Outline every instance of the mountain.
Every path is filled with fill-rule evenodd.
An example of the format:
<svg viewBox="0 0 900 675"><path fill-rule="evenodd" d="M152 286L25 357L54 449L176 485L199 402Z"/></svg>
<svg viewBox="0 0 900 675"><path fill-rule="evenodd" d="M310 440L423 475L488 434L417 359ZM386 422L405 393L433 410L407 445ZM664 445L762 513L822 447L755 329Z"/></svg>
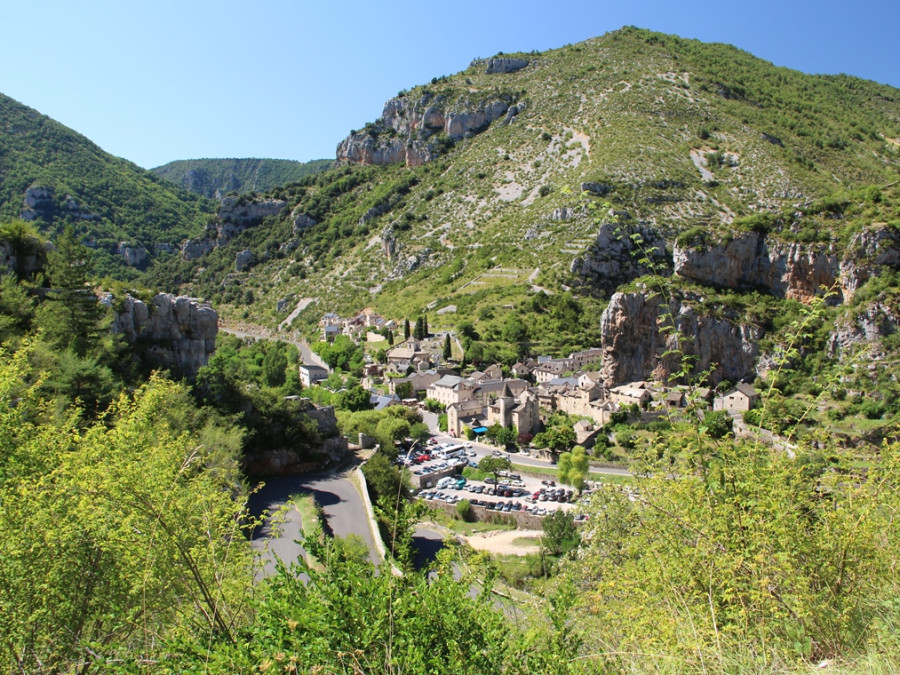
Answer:
<svg viewBox="0 0 900 675"><path fill-rule="evenodd" d="M604 222L643 228L671 250L680 234L698 228L716 237L758 226L742 224L746 218L771 219L772 237L825 242L848 224L821 201L870 184L887 185L897 178L900 141L900 92L891 87L846 76L812 76L774 66L735 48L627 28L547 53L510 55L472 63L466 71L415 88L387 102L379 119L347 137L336 151L342 166L264 196L285 203L265 224L216 238L228 216L211 225L198 250L209 251L201 262L179 263L176 277L209 297L226 301L238 285L257 287L264 302L247 309L254 318L275 324L275 302L290 295L318 298L321 306L348 309L375 303L386 311L405 314L453 305L470 314L501 312L503 306L523 302L537 286L556 293L577 284L589 295L605 297L625 280L605 271L596 254L599 229ZM255 260L238 275L233 268L236 254Z"/></svg>
<svg viewBox="0 0 900 675"><path fill-rule="evenodd" d="M84 242L96 250L97 274L123 278L134 278L154 261L173 255L181 241L199 231L212 209L211 203L182 189L175 187L128 161L112 156L78 133L6 96L0 97L0 220L22 218L35 222L44 234L52 237L67 223L71 223Z"/></svg>
<svg viewBox="0 0 900 675"><path fill-rule="evenodd" d="M306 176L326 170L334 164L332 160L314 160L307 162L271 159L198 159L196 160L179 160L151 169L152 173L184 189L204 197L219 199L229 193L240 193L269 190L275 187L300 180Z"/></svg>

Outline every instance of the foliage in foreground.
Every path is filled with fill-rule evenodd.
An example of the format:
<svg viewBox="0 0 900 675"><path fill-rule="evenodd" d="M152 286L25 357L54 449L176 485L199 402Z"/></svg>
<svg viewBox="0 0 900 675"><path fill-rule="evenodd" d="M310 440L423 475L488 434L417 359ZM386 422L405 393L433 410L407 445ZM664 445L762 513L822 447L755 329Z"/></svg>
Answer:
<svg viewBox="0 0 900 675"><path fill-rule="evenodd" d="M856 470L850 458L835 451L797 450L795 458L768 448L729 440L714 445L697 443L672 456L655 447L662 459L647 466L648 475L626 491L609 485L594 498L588 543L567 572L584 590L578 614L589 636L587 651L604 655L602 661L620 668L654 669L661 654L681 671L725 670L737 655L757 668L794 667L810 660L857 657L864 652L895 660L900 644L897 640L900 542L895 522L900 507L900 442L887 443L867 471Z"/></svg>
<svg viewBox="0 0 900 675"><path fill-rule="evenodd" d="M345 558L331 543L319 544L308 539L304 542L320 560L328 561L321 572L307 567L281 568L275 576L265 582L255 605L255 619L232 644L222 640L210 649L186 640L168 665L172 672L202 668L209 672L424 673L488 673L511 672L556 673L572 672L566 646L523 629L508 607L499 606L490 588L474 577L459 572L451 555L442 555L432 574L411 573L395 578L387 568L376 571L367 563ZM298 573L308 576L307 582Z"/></svg>
<svg viewBox="0 0 900 675"><path fill-rule="evenodd" d="M38 387L24 384L31 378L27 349L14 355L0 354L0 600L0 661L6 672L87 672L95 663L156 653L160 643L183 634L201 642L213 634L227 640L246 610L245 598L252 585L251 552L243 535L244 515L234 457L240 441L226 429L202 425L183 386L155 378L131 397L122 395L96 423L84 424L77 409L70 409L65 419L48 423L48 404L37 397Z"/></svg>

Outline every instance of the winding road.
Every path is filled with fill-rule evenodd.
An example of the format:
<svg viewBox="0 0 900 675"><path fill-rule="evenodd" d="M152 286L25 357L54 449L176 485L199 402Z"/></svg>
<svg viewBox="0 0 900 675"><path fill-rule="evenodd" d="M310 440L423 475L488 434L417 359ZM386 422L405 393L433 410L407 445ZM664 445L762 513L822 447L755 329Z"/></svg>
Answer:
<svg viewBox="0 0 900 675"><path fill-rule="evenodd" d="M378 564L378 558L364 505L355 485L344 473L323 472L319 473L269 479L248 501L248 507L252 516L280 513L289 502L292 495L312 494L323 511L326 533L342 537L354 533L361 537L369 549L369 557L373 564ZM262 526L253 532L251 538L253 547L260 552L264 560L264 575L274 574L276 558L288 563L296 561L304 552L296 540L301 537L301 525L298 511L288 508L280 524L270 516L265 519Z"/></svg>

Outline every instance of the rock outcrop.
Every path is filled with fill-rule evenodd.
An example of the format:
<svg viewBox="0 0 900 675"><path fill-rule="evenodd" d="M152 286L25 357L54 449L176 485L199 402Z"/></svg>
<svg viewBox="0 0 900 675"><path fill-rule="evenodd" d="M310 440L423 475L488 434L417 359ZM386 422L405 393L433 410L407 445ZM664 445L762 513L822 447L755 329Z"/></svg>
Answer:
<svg viewBox="0 0 900 675"><path fill-rule="evenodd" d="M648 292L615 293L601 317L601 347L604 353L601 371L604 380L616 384L652 379L666 381L682 368L682 354L690 359L693 374L708 372L707 379L712 385L724 379L736 381L753 376L755 364L759 354L757 344L763 332L757 327L741 323L737 313L725 310L720 317L701 314L687 298L674 298L666 303L660 294Z"/></svg>
<svg viewBox="0 0 900 675"><path fill-rule="evenodd" d="M42 220L49 223L57 216L61 216L90 221L99 220L99 216L83 210L72 195L67 194L58 206L53 187L38 185L33 185L26 189L23 200L23 207L20 213L21 219L27 221Z"/></svg>
<svg viewBox="0 0 900 675"><path fill-rule="evenodd" d="M187 240L182 243L181 250L182 258L187 261L194 260L209 252L216 247L223 246L240 233L250 228L259 226L266 218L278 215L287 207L287 201L271 198L250 198L243 196L225 198L218 210L216 218L207 225L206 236L200 238ZM301 227L307 225L305 220Z"/></svg>
<svg viewBox="0 0 900 675"><path fill-rule="evenodd" d="M820 288L831 288L839 276L839 257L833 248L827 245L813 246L775 241L757 232L744 232L727 241L709 246L691 247L676 246L673 254L675 273L681 277L706 285L739 290L759 290L779 298L789 298L807 302L820 293Z"/></svg>
<svg viewBox="0 0 900 675"><path fill-rule="evenodd" d="M877 351L880 339L896 332L900 323L900 308L891 306L881 301L876 301L850 315L836 321L834 330L829 337L827 348L828 355L833 358L858 355L860 351L868 351L870 357L875 356L872 350Z"/></svg>
<svg viewBox="0 0 900 675"><path fill-rule="evenodd" d="M245 197L229 197L224 199L218 211L216 220L207 226L207 230L215 230L217 245L221 246L230 241L233 237L247 229L257 226L266 218L276 215L286 208L287 202L283 200L271 198L261 199L249 199Z"/></svg>
<svg viewBox="0 0 900 675"><path fill-rule="evenodd" d="M128 295L119 302L108 293L100 297L100 302L114 308L115 314L111 329L115 333L119 333L136 346L136 350L150 367L169 370L177 376L193 378L201 367L206 365L215 348L215 343L218 327L218 315L211 306L194 298L161 293L156 295L149 306L141 300Z"/></svg>
<svg viewBox="0 0 900 675"><path fill-rule="evenodd" d="M119 242L117 249L117 254L123 258L127 265L140 269L145 269L150 260L148 250L142 246L133 245L127 242Z"/></svg>
<svg viewBox="0 0 900 675"><path fill-rule="evenodd" d="M493 57L487 60L485 71L486 74L506 74L515 72L528 66L530 61L524 58L504 57Z"/></svg>
<svg viewBox="0 0 900 675"><path fill-rule="evenodd" d="M184 241L181 246L181 255L183 260L188 261L196 260L214 249L216 245L216 240L209 238L202 238L198 239L189 239Z"/></svg>
<svg viewBox="0 0 900 675"><path fill-rule="evenodd" d="M309 438L307 444L300 448L272 448L260 449L247 455L244 460L244 469L247 474L256 477L268 477L282 475L289 475L336 465L345 458L348 450L347 440L340 434L333 406L316 407L308 399L297 397L290 397L296 404L295 416L311 418L316 424L316 437Z"/></svg>
<svg viewBox="0 0 900 675"><path fill-rule="evenodd" d="M835 288L835 293L830 299L832 305L849 300L860 286L876 273L880 265L900 266L900 235L884 226L876 226L855 235L842 255L834 244L802 244L779 241L756 232L743 232L729 240L707 246L676 246L673 254L675 274L702 284L738 290L759 290L780 298L790 298L806 302L820 294L822 288Z"/></svg>
<svg viewBox="0 0 900 675"><path fill-rule="evenodd" d="M616 223L606 223L601 226L596 239L587 253L574 259L570 265L570 272L580 278L585 285L610 293L622 284L646 274L669 274L671 269L664 239L653 229L644 225L626 226Z"/></svg>
<svg viewBox="0 0 900 675"><path fill-rule="evenodd" d="M408 166L416 166L435 159L447 144L481 132L493 122L507 113L514 101L511 95L502 93L480 100L473 100L467 94L453 100L444 95L435 95L429 92L416 99L406 96L391 99L386 102L381 117L361 131L354 132L338 145L336 155L338 161L377 165L403 162ZM432 138L441 133L446 134L441 143Z"/></svg>

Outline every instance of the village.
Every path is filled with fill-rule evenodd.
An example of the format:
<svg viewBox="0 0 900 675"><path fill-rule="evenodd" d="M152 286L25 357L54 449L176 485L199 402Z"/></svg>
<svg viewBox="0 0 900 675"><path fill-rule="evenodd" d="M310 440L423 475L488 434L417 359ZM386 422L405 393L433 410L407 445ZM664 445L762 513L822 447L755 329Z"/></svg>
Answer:
<svg viewBox="0 0 900 675"><path fill-rule="evenodd" d="M367 309L348 319L329 311L319 322L322 343L332 343L342 334L368 350L360 384L371 393L371 403L377 410L392 405L423 406L446 414L445 432L453 438L482 441L491 429L508 429L505 445L511 449L529 449L554 461L559 451L579 444L590 452L607 425L626 414L635 421L648 422L665 417L691 406L694 411L724 411L739 426L742 414L757 405L760 396L748 383L740 383L718 392L702 387L669 386L656 382L605 382L598 369L603 359L603 349L595 348L574 352L565 357L538 356L524 358L510 366L473 364L464 367L450 355L464 351L455 334L447 331L431 334L419 323L412 332L407 320L404 327ZM534 447L551 414L572 421L568 447ZM330 373L326 365L300 364L300 380L306 388L326 380ZM410 335L390 345L394 331ZM371 358L371 352L379 353L379 359Z"/></svg>

